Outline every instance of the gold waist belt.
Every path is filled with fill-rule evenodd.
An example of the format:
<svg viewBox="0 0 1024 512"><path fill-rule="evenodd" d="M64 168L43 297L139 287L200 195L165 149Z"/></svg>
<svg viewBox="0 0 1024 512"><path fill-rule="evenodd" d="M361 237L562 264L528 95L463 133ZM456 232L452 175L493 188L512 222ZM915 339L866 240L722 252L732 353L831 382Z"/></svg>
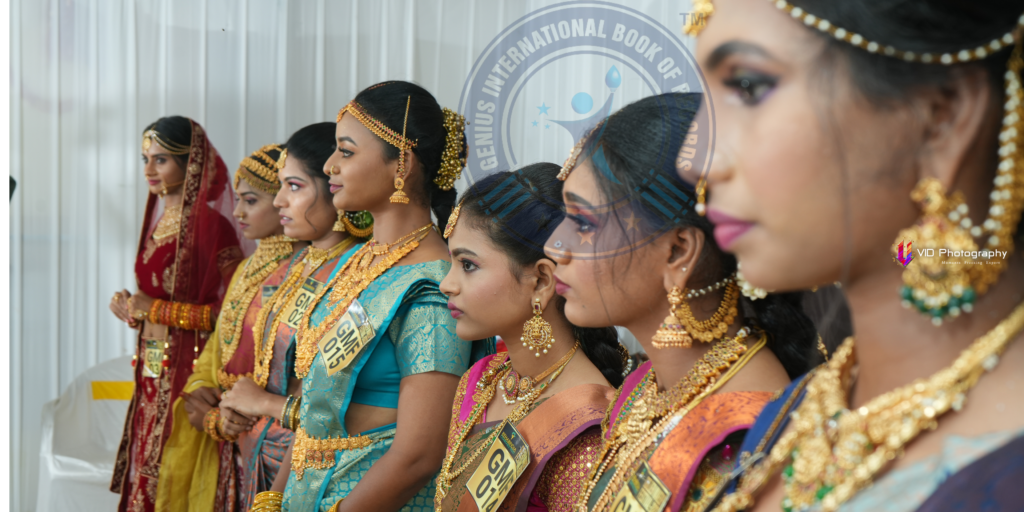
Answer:
<svg viewBox="0 0 1024 512"><path fill-rule="evenodd" d="M300 427L295 433L292 457L292 469L296 474L296 478L302 480L305 468L322 469L332 468L335 464L335 451L365 448L378 441L368 436L319 439L311 437Z"/></svg>

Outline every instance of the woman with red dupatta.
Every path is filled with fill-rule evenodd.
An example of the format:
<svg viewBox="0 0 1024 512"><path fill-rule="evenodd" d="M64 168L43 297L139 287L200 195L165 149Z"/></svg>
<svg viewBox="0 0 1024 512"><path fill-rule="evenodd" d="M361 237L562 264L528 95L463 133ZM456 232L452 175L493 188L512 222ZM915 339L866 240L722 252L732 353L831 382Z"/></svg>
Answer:
<svg viewBox="0 0 1024 512"><path fill-rule="evenodd" d="M135 267L138 292L133 295L124 290L115 294L110 306L115 315L139 331L137 353L133 362L136 384L114 470L111 491L122 494L118 511L153 511L163 448L173 425L170 406L179 396L217 318L225 289L243 255L235 225L228 220L234 205L226 167L199 124L182 116L163 117L147 127L143 134L143 161L150 190Z"/></svg>

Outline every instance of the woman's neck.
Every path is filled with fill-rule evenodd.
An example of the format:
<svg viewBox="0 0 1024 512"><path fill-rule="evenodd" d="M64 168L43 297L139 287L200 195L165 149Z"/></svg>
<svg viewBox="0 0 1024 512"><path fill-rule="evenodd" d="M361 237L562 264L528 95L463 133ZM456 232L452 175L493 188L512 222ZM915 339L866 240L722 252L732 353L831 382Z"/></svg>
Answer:
<svg viewBox="0 0 1024 512"><path fill-rule="evenodd" d="M175 192L166 194L162 198L164 204L164 208L166 209L174 207L181 206L183 201L183 196L182 191L180 186Z"/></svg>
<svg viewBox="0 0 1024 512"><path fill-rule="evenodd" d="M955 319L947 318L940 327L934 326L928 317L913 309L902 308L899 290L902 283L901 268L886 261L885 265L859 278L852 279L844 287L856 335L856 355L859 368L855 392L851 399L851 407L858 407L884 393L907 384L918 378L926 377L952 364L962 351L1008 316L1024 299L1024 261L1019 253L1008 256L1010 264L989 291L978 298L972 312Z"/></svg>
<svg viewBox="0 0 1024 512"><path fill-rule="evenodd" d="M654 371L659 389L669 389L679 382L710 349L714 343L703 343L694 339L691 348L655 348L651 341L659 328L667 313L667 309L657 310L625 326L638 340L644 348ZM708 318L720 307L723 296L723 291L717 291L688 301L689 306L699 321ZM729 328L725 336L734 336L741 326L738 317Z"/></svg>
<svg viewBox="0 0 1024 512"><path fill-rule="evenodd" d="M430 210L412 203L408 204L397 204L389 203L378 210L374 210L370 212L374 220L374 230L373 239L382 243L392 243L404 236L432 222Z"/></svg>
<svg viewBox="0 0 1024 512"><path fill-rule="evenodd" d="M523 327L528 319L524 319L519 327L499 335L505 342L512 365L516 372L524 376L536 376L545 371L571 349L575 342L571 326L566 319L557 313L553 303L541 317L551 324L554 341L552 348L545 355L542 348L540 357L536 356L537 351L523 346L521 339L523 335Z"/></svg>
<svg viewBox="0 0 1024 512"><path fill-rule="evenodd" d="M340 243L349 236L347 233L335 231L331 230L321 238L310 242L312 246L321 249L329 249Z"/></svg>

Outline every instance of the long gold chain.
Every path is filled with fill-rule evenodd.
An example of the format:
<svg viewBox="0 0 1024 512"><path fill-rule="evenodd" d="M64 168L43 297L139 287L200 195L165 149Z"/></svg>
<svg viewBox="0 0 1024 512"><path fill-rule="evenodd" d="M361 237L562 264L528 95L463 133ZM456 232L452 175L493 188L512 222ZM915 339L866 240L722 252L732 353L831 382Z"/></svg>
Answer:
<svg viewBox="0 0 1024 512"><path fill-rule="evenodd" d="M244 318L251 304L265 279L278 268L279 262L291 255L294 249L292 244L296 240L283 235L276 235L262 239L253 255L248 259L240 279L230 291L224 301L218 328L220 334L222 367L228 364L238 347L244 323Z"/></svg>
<svg viewBox="0 0 1024 512"><path fill-rule="evenodd" d="M629 410L622 413L617 421L611 440L602 444L601 464L593 469L586 487L577 505L578 510L586 511L589 500L598 483L614 461L616 466L613 475L599 497L593 510L598 511L604 508L629 477L630 466L657 438L665 433L668 426L701 402L706 397L721 387L737 373L766 345L767 337L763 332L759 341L749 348L732 338L718 342L726 350L731 351L734 356L722 356L728 352L711 350L696 364L681 381L701 383L679 394L672 393L676 400L664 414L660 414L656 379L652 368L638 387L637 396ZM742 340L748 335L749 330L741 330L737 337ZM660 421L652 426L653 421L660 416ZM743 348L738 350L730 341Z"/></svg>
<svg viewBox="0 0 1024 512"><path fill-rule="evenodd" d="M269 367L273 358L274 346L280 324L283 320L280 315L276 316L269 332L265 329L269 316L273 312L280 313L282 308L291 303L301 288L302 277L308 265L310 269L308 276L312 276L326 261L339 256L350 247L355 244L355 238L348 237L329 249L323 249L310 246L306 248L301 264L291 269L285 280L274 293L265 306L261 308L253 327L256 355L255 360L254 379L261 387L265 387L269 379Z"/></svg>
<svg viewBox="0 0 1024 512"><path fill-rule="evenodd" d="M455 459L469 433L481 418L482 413L493 398L498 384L511 369L511 363L508 358L499 366L493 367L481 377L473 398L475 403L469 416L457 434L449 440L450 446L437 479L437 491L435 495L435 507L440 507L443 499L451 489L451 482L465 471L494 441L502 430L505 424L516 424L526 417L533 405L539 397L560 375L580 347L578 340L570 351L551 367L552 371L547 381L534 389L527 398L517 405L501 423L497 425L487 439L455 470L450 469Z"/></svg>
<svg viewBox="0 0 1024 512"><path fill-rule="evenodd" d="M429 234L429 229L433 227L432 223L419 228L390 244L382 244L372 240L359 249L321 290L306 309L300 322L296 337L298 341L295 364L296 376L301 379L308 375L311 364L317 352L316 344L336 323L362 291L366 289L373 281L418 247L420 242ZM328 305L333 307L327 317L314 328L310 327L311 315L328 290L332 290ZM383 258L377 263L371 266L376 251L381 245L386 248Z"/></svg>

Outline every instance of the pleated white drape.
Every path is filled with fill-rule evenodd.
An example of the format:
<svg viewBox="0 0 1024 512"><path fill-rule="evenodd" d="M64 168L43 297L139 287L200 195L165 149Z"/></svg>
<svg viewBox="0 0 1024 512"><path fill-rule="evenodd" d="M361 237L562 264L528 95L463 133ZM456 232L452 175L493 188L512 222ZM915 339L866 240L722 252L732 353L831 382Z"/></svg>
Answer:
<svg viewBox="0 0 1024 512"><path fill-rule="evenodd" d="M111 295L122 288L134 290L133 262L146 192L138 153L142 128L162 115L190 116L202 124L232 171L248 152L270 142L283 142L291 132L311 122L333 120L338 109L364 87L386 79L413 80L434 93L441 104L455 108L467 76L477 56L505 26L527 13L556 1L386 0L11 0L11 172L19 184L11 205L11 254L12 510L33 510L38 468L40 410L45 402L54 398L83 369L135 350L133 333L106 309ZM678 31L689 1L621 1ZM560 146L559 159L569 148Z"/></svg>

